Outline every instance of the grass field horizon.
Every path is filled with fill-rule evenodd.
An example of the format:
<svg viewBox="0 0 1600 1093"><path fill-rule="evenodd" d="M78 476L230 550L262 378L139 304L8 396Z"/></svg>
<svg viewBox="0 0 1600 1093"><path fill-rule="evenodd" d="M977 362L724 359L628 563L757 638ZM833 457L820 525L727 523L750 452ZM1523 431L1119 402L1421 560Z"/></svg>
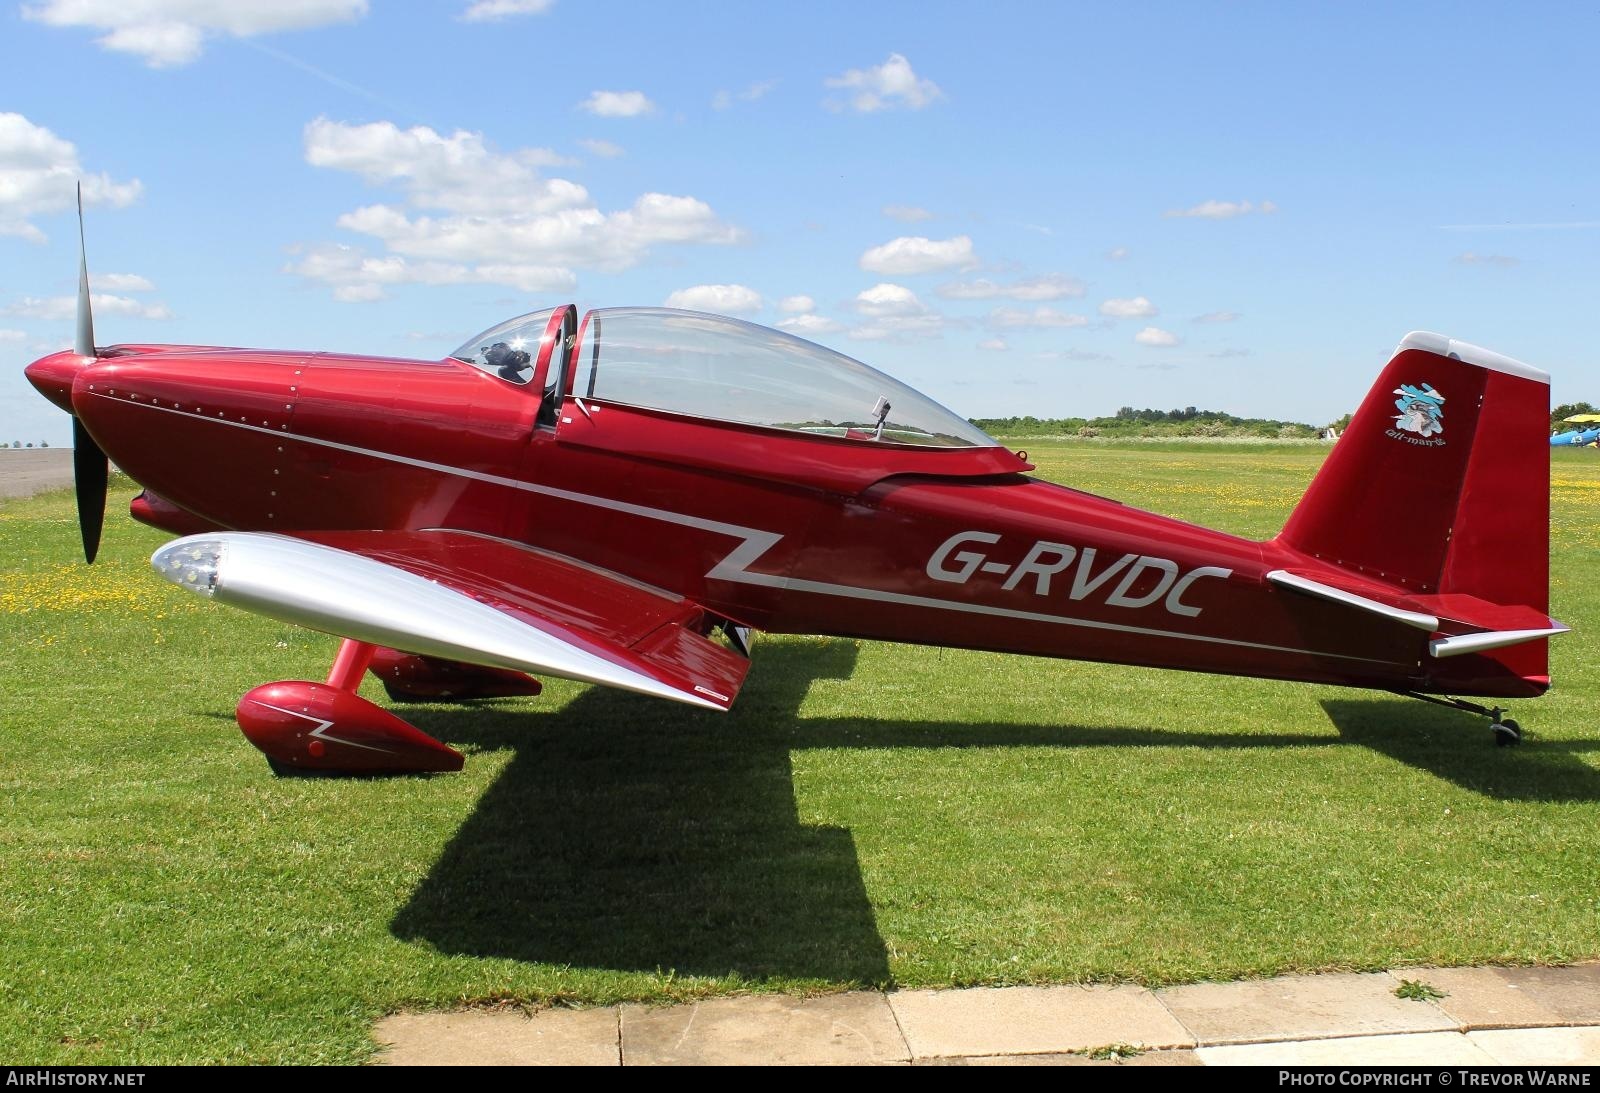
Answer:
<svg viewBox="0 0 1600 1093"><path fill-rule="evenodd" d="M358 1062L371 1056L370 1021L394 1009L472 1004L578 1005L681 1000L729 993L1077 982L1173 983L1302 972L1430 965L1560 963L1600 957L1600 734L1591 715L1600 691L1590 644L1600 627L1600 599L1590 578L1600 554L1600 457L1581 450L1552 454L1552 612L1575 630L1551 643L1554 691L1513 711L1531 737L1520 749L1495 749L1482 719L1379 693L846 640L759 637L746 690L726 716L551 679L540 699L406 707L406 719L468 754L461 775L348 780L275 778L232 721L237 696L268 679L323 678L335 640L203 602L159 580L145 561L165 536L125 518L131 483L115 480L100 562L82 565L69 491L0 503L0 641L8 654L0 710L0 1057L15 1063ZM1277 531L1327 450L1311 444L1026 439L1038 476L1249 537ZM362 693L390 705L370 677Z"/></svg>

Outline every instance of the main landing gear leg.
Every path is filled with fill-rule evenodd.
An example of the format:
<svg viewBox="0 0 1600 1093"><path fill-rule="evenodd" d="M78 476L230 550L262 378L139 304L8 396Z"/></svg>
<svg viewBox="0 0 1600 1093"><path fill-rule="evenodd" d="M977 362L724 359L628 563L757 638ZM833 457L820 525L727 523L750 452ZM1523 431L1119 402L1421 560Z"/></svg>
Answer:
<svg viewBox="0 0 1600 1093"><path fill-rule="evenodd" d="M1501 707L1488 707L1462 699L1438 696L1403 690L1395 693L1423 701L1488 717L1496 745L1501 747L1516 746L1522 742L1523 734L1517 721L1503 716L1505 712Z"/></svg>
<svg viewBox="0 0 1600 1093"><path fill-rule="evenodd" d="M247 693L238 704L235 717L248 740L264 753L276 773L293 774L310 772L377 773L454 771L462 769L464 756L361 697L356 691L376 652L374 645L344 640L325 683L283 681L262 685Z"/></svg>

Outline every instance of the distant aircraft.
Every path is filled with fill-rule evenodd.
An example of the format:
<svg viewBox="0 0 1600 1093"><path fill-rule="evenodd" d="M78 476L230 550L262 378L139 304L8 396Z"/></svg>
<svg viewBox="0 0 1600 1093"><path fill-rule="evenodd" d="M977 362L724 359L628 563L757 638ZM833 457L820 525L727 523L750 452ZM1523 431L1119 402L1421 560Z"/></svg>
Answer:
<svg viewBox="0 0 1600 1093"><path fill-rule="evenodd" d="M1567 431L1550 436L1549 442L1552 447L1575 446L1583 446L1600 442L1600 424L1593 427ZM1565 424L1600 423L1600 414L1589 413L1573 415L1563 419Z"/></svg>
<svg viewBox="0 0 1600 1093"><path fill-rule="evenodd" d="M453 770L463 756L356 693L369 667L399 699L539 693L534 671L718 709L729 708L745 679L752 630L822 634L1381 689L1486 715L1502 745L1522 737L1503 711L1445 695L1528 698L1549 688L1546 639L1567 629L1548 616L1548 377L1542 370L1435 333L1407 334L1279 535L1257 543L1029 477L1032 465L944 407L880 372L817 344L731 318L658 308L544 309L489 328L440 361L146 343L95 348L85 264L81 262L77 345L29 365L30 382L73 417L80 530L92 561L103 521L108 456L146 488L131 506L135 518L181 536L151 558L161 576L203 597L344 638L325 683L285 680L254 688L237 705L239 725L279 771Z"/></svg>

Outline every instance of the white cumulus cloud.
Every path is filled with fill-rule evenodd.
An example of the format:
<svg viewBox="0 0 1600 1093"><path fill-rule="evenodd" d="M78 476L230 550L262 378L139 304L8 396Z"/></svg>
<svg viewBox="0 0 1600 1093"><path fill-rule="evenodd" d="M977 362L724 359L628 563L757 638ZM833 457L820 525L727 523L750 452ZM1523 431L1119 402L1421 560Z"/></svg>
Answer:
<svg viewBox="0 0 1600 1093"><path fill-rule="evenodd" d="M932 240L925 237L900 237L868 250L861 255L859 265L864 271L892 275L916 274L953 269L970 269L978 264L970 237L964 235L945 240Z"/></svg>
<svg viewBox="0 0 1600 1093"><path fill-rule="evenodd" d="M1241 318L1241 314L1230 311L1215 311L1196 316L1191 321L1195 323L1206 324L1211 324L1232 322Z"/></svg>
<svg viewBox="0 0 1600 1093"><path fill-rule="evenodd" d="M1145 297L1140 296L1132 298L1111 298L1100 304L1098 309L1100 314L1115 319L1152 317L1158 314L1158 309Z"/></svg>
<svg viewBox="0 0 1600 1093"><path fill-rule="evenodd" d="M344 302L366 302L383 298L387 287L406 284L503 284L528 293L568 293L577 286L573 272L559 267L496 262L476 264L432 261L413 262L395 254L372 258L359 248L338 244L324 244L304 250L298 260L287 265L286 271L331 286L335 299Z"/></svg>
<svg viewBox="0 0 1600 1093"><path fill-rule="evenodd" d="M384 298L386 294L381 284L370 282L345 284L334 287L333 296L335 300L345 303L360 303L373 302Z"/></svg>
<svg viewBox="0 0 1600 1093"><path fill-rule="evenodd" d="M982 340L977 343L977 348L989 351L994 351L999 352L1008 350L1009 346L1005 339L997 337Z"/></svg>
<svg viewBox="0 0 1600 1093"><path fill-rule="evenodd" d="M1105 254L1106 259L1113 261L1120 261L1126 259L1129 255L1129 249L1124 246L1118 246L1108 250Z"/></svg>
<svg viewBox="0 0 1600 1093"><path fill-rule="evenodd" d="M1483 254L1469 251L1456 256L1453 260L1456 264L1469 265L1483 265L1501 268L1510 268L1520 264L1520 259L1510 256L1495 254Z"/></svg>
<svg viewBox="0 0 1600 1093"><path fill-rule="evenodd" d="M778 328L801 337L810 337L836 333L844 329L842 325L831 318L808 313L795 315L781 320L776 324Z"/></svg>
<svg viewBox="0 0 1600 1093"><path fill-rule="evenodd" d="M902 222L911 223L934 219L934 214L930 211L919 206L895 204L882 206L881 212L885 216Z"/></svg>
<svg viewBox="0 0 1600 1093"><path fill-rule="evenodd" d="M928 309L914 292L904 286L886 282L860 292L852 303L854 310L864 317L865 321L849 329L848 336L858 340L906 342L940 336L945 326L945 319L940 313Z"/></svg>
<svg viewBox="0 0 1600 1093"><path fill-rule="evenodd" d="M25 340L28 336L24 331L6 328L0 328L0 342L20 342Z"/></svg>
<svg viewBox="0 0 1600 1093"><path fill-rule="evenodd" d="M1108 354L1080 349L1069 349L1065 350L1053 350L1036 352L1033 356L1042 360L1080 362L1109 361L1115 359Z"/></svg>
<svg viewBox="0 0 1600 1093"><path fill-rule="evenodd" d="M1147 326L1137 333L1134 338L1135 342L1142 345L1161 348L1173 347L1180 344L1180 339L1174 333L1152 326Z"/></svg>
<svg viewBox="0 0 1600 1093"><path fill-rule="evenodd" d="M172 312L163 304L146 302L113 294L91 293L91 308L95 315L114 315L155 320L172 319ZM55 321L73 318L76 314L77 296L42 297L27 296L1 310L4 314L20 317Z"/></svg>
<svg viewBox="0 0 1600 1093"><path fill-rule="evenodd" d="M650 193L641 196L630 209L607 214L592 206L544 214L491 217L467 216L410 216L391 205L366 206L338 218L339 227L375 237L399 254L454 261L487 261L508 254L527 256L552 264L618 271L635 265L657 243L731 244L743 238L739 231L721 222L707 204L692 197Z"/></svg>
<svg viewBox="0 0 1600 1093"><path fill-rule="evenodd" d="M550 149L526 148L507 155L490 149L482 134L460 129L447 136L423 125L403 130L387 120L355 126L319 117L307 125L303 133L306 160L310 165L356 173L369 183L402 185L414 205L482 215L551 211L585 205L590 197L583 186L561 179L543 179L538 168L563 161Z"/></svg>
<svg viewBox="0 0 1600 1093"><path fill-rule="evenodd" d="M602 158L617 158L625 155L625 150L615 143L607 140L595 138L579 139L578 144L592 155Z"/></svg>
<svg viewBox="0 0 1600 1093"><path fill-rule="evenodd" d="M719 90L714 94L711 104L714 110L723 111L731 108L735 102L755 102L764 97L778 85L776 78L752 83L739 91Z"/></svg>
<svg viewBox="0 0 1600 1093"><path fill-rule="evenodd" d="M913 291L903 286L885 282L863 291L855 298L854 307L861 314L874 317L905 316L924 313L926 309Z"/></svg>
<svg viewBox="0 0 1600 1093"><path fill-rule="evenodd" d="M1231 219L1252 213L1270 214L1277 212L1277 207L1272 201L1263 201L1257 204L1247 200L1235 202L1212 199L1185 209L1172 209L1163 214L1168 218L1199 218L1217 220Z"/></svg>
<svg viewBox="0 0 1600 1093"><path fill-rule="evenodd" d="M746 286L734 284L705 284L678 290L670 294L664 303L668 307L725 314L752 314L759 311L764 304L760 294Z"/></svg>
<svg viewBox="0 0 1600 1093"><path fill-rule="evenodd" d="M459 17L464 21L474 22L481 21L498 21L517 16L542 14L550 10L554 4L554 0L475 0Z"/></svg>
<svg viewBox="0 0 1600 1093"><path fill-rule="evenodd" d="M1056 329L1085 327L1089 322L1088 318L1079 314L1067 313L1048 306L1041 306L1031 310L1012 308L998 308L990 312L987 321L990 326L1000 329Z"/></svg>
<svg viewBox="0 0 1600 1093"><path fill-rule="evenodd" d="M628 208L610 212L599 210L584 187L559 178L545 178L537 169L558 157L547 149L491 150L481 134L461 131L445 136L423 125L403 131L388 121L352 126L319 118L306 129L306 159L314 165L354 173L374 185L398 188L404 200L366 205L338 217L338 227L379 240L390 254L369 260L363 253L351 274L348 254L339 260L337 278L326 275L321 266L300 261L291 270L338 286L344 299L373 298L373 289L349 286L406 283L503 283L529 291L567 291L576 285L575 268L617 271L636 265L656 244L733 244L744 238L740 230L722 221L706 203L691 196L645 192ZM405 258L404 272L388 278L379 261ZM331 252L324 246L310 251L325 259Z"/></svg>
<svg viewBox="0 0 1600 1093"><path fill-rule="evenodd" d="M793 315L813 313L816 306L814 299L806 294L786 296L779 301L778 307L781 312Z"/></svg>
<svg viewBox="0 0 1600 1093"><path fill-rule="evenodd" d="M988 279L981 278L970 281L946 283L935 291L942 297L948 299L974 300L1002 298L1031 302L1083 296L1087 290L1082 280L1059 273L1050 273L1005 284L1000 284Z"/></svg>
<svg viewBox="0 0 1600 1093"><path fill-rule="evenodd" d="M142 185L137 179L125 182L114 181L108 174L89 174L81 164L75 146L42 126L36 125L20 114L0 112L0 236L17 236L33 242L45 242L46 236L32 221L37 216L74 208L76 187L81 180L84 203L124 207L140 197Z"/></svg>
<svg viewBox="0 0 1600 1093"><path fill-rule="evenodd" d="M933 81L918 77L906 57L893 52L883 64L863 69L852 69L825 80L825 86L846 92L845 99L830 98L824 102L830 109L841 110L847 107L858 112L867 113L896 108L919 110L943 97L943 93Z"/></svg>
<svg viewBox="0 0 1600 1093"><path fill-rule="evenodd" d="M915 315L882 317L849 329L847 335L856 340L906 342L942 336L945 322L939 313L930 313Z"/></svg>
<svg viewBox="0 0 1600 1093"><path fill-rule="evenodd" d="M147 292L154 291L155 287L153 283L141 275L126 273L102 273L90 272L91 288L104 290L108 292Z"/></svg>
<svg viewBox="0 0 1600 1093"><path fill-rule="evenodd" d="M579 105L580 109L600 117L621 118L644 116L654 113L658 107L641 91L618 91L596 90Z"/></svg>
<svg viewBox="0 0 1600 1093"><path fill-rule="evenodd" d="M186 65L201 56L206 39L218 35L242 38L357 21L368 13L368 0L46 0L21 6L22 17L51 26L85 28L104 33L95 41L103 48L135 55L155 68Z"/></svg>

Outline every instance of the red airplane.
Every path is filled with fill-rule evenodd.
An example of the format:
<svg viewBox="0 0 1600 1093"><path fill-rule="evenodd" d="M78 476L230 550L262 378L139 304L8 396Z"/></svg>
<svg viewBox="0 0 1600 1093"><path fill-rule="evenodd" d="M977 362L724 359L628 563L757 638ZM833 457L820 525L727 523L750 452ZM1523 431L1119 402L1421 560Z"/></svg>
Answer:
<svg viewBox="0 0 1600 1093"><path fill-rule="evenodd" d="M151 558L160 575L204 597L344 638L326 682L268 682L240 699L237 721L278 771L459 770L461 755L356 694L370 668L398 701L539 693L538 672L718 709L731 705L746 674L751 631L822 634L1381 689L1487 715L1502 745L1522 735L1502 710L1443 695L1530 698L1548 689L1547 638L1567 629L1548 616L1548 375L1503 356L1431 333L1406 335L1278 537L1253 542L1029 477L1030 463L933 401L863 363L778 331L722 317L657 308L545 309L490 328L441 361L141 343L95 348L82 263L76 346L29 365L31 383L74 418L75 466L84 549L92 562L103 517L108 457L144 486L131 515L179 537Z"/></svg>

